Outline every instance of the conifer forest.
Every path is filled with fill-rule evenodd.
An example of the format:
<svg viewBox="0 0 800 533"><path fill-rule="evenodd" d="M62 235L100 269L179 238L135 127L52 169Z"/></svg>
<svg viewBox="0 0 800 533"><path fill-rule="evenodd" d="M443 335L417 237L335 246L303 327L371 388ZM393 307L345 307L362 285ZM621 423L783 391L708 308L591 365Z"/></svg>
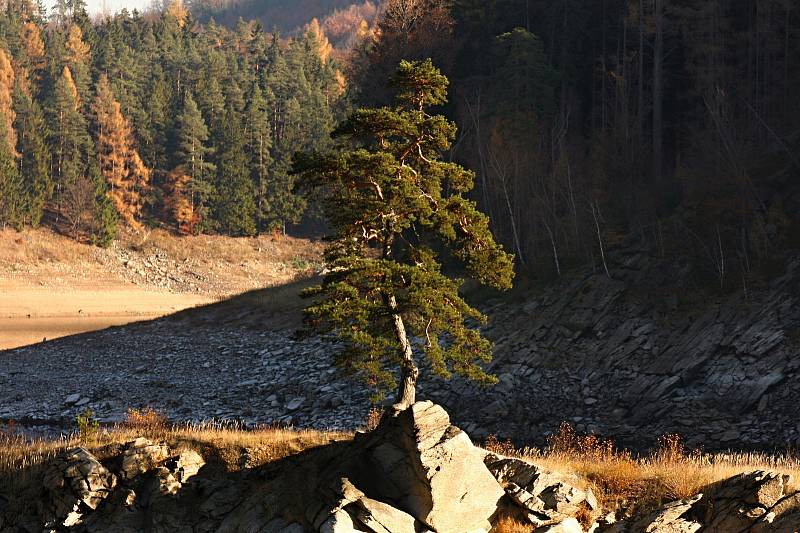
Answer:
<svg viewBox="0 0 800 533"><path fill-rule="evenodd" d="M303 2L235 0L160 1L147 10L89 17L81 0L61 0L48 10L28 0L6 0L0 24L0 111L2 130L0 220L15 227L48 224L79 239L108 244L118 227L162 226L178 232L242 235L289 230L320 215L314 200L294 194L293 154L339 150L330 136L337 123L358 107L391 104L390 80L400 61L430 59L451 81L447 103L438 109L458 125L458 136L445 157L476 171L475 202L491 218L492 232L516 258L518 267L541 276L559 275L572 265L591 263L602 272L607 249L633 234L669 253L688 253L698 272L721 286L740 286L758 265L768 265L775 251L799 240L800 192L797 188L800 104L794 95L800 87L800 10L793 0L392 0L376 1L308 0Z"/></svg>
<svg viewBox="0 0 800 533"><path fill-rule="evenodd" d="M82 1L60 2L45 19L42 7L26 1L9 1L0 16L0 115L3 123L0 162L0 222L19 228L47 224L79 239L107 245L121 226L161 225L182 233L215 232L236 236L278 230L299 221L305 210L304 200L292 193L291 158L297 150L325 150L344 91L342 76L331 60L327 42L318 26L288 37L266 33L258 23L241 22L231 29L211 22L199 25L181 2L170 3L162 12L124 12L91 20Z"/></svg>

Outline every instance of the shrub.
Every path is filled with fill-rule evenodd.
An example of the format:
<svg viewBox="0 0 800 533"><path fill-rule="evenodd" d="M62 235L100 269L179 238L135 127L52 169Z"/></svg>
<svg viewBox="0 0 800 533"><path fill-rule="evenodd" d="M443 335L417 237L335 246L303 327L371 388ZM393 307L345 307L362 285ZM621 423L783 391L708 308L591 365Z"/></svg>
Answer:
<svg viewBox="0 0 800 533"><path fill-rule="evenodd" d="M483 447L488 451L498 455L509 456L515 456L520 454L514 445L510 440L500 441L496 435L492 434L487 437Z"/></svg>
<svg viewBox="0 0 800 533"><path fill-rule="evenodd" d="M76 416L76 422L78 429L81 442L89 442L95 439L97 435L99 427L99 422L95 417L95 413L90 408L86 408L82 413Z"/></svg>
<svg viewBox="0 0 800 533"><path fill-rule="evenodd" d="M383 410L377 407L372 407L369 411L366 417L364 424L366 431L371 431L375 429L379 424L382 418L383 414Z"/></svg>
<svg viewBox="0 0 800 533"><path fill-rule="evenodd" d="M148 407L140 410L132 408L127 410L123 424L126 428L145 431L154 431L163 430L169 427L169 423L167 417L162 413L150 407Z"/></svg>

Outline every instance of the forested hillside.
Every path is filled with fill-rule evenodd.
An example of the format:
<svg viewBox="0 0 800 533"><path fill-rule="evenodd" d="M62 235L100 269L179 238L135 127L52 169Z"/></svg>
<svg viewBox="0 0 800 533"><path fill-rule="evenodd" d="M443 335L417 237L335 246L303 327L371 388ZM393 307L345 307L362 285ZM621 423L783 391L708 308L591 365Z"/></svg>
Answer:
<svg viewBox="0 0 800 533"><path fill-rule="evenodd" d="M49 17L30 0L10 1L0 18L0 224L18 227L36 226L44 222L75 237L103 244L112 239L118 225L163 225L184 233L211 231L240 236L280 228L301 218L305 203L291 193L290 164L294 151L326 149L343 89L342 80L329 57L330 46L318 28L285 40L266 34L257 22L240 23L231 29L212 23L198 24L180 0L171 1L162 13L138 14L125 11L111 18L90 21L83 2L61 2Z"/></svg>
<svg viewBox="0 0 800 533"><path fill-rule="evenodd" d="M246 20L258 19L270 29L274 27L284 32L290 32L305 25L312 18L322 18L337 9L345 8L352 4L354 0L195 0L191 5L192 10L196 16L204 20L214 18L218 23L233 25L241 18Z"/></svg>
<svg viewBox="0 0 800 533"><path fill-rule="evenodd" d="M449 113L462 128L454 157L477 171L479 203L491 217L494 230L517 255L518 262L540 275L556 274L575 262L592 261L602 273L606 249L631 232L669 254L687 253L710 285L741 287L758 266L772 265L781 249L797 245L800 232L799 150L800 88L800 13L796 2L784 0L388 0L375 42L361 49L355 83L364 102L387 101L383 84L400 59L432 58L452 80Z"/></svg>
<svg viewBox="0 0 800 533"><path fill-rule="evenodd" d="M374 23L378 15L382 1L378 0L194 0L191 4L191 9L194 15L204 22L213 19L219 23L233 28L239 19L260 21L268 31L277 30L284 33L293 34L305 27L313 19L320 20L325 33L337 49L348 49L356 45L359 39Z"/></svg>

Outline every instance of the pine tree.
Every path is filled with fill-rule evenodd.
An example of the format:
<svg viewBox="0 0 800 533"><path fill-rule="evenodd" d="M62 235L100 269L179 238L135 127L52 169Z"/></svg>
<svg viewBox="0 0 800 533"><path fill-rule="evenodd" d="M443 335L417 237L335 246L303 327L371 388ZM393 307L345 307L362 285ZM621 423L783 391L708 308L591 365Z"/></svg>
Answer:
<svg viewBox="0 0 800 533"><path fill-rule="evenodd" d="M219 158L214 219L217 229L231 235L254 235L256 231L255 217L256 213L255 192L248 162L245 152L245 145L242 129L233 111L229 110L226 117L222 144L225 148Z"/></svg>
<svg viewBox="0 0 800 533"><path fill-rule="evenodd" d="M270 150L272 145L271 133L269 123L269 115L268 104L258 83L254 83L249 96L247 107L245 111L245 135L246 151L250 156L250 175L256 191L256 202L258 225L260 229L265 229L269 214L269 184L271 160Z"/></svg>
<svg viewBox="0 0 800 533"><path fill-rule="evenodd" d="M184 100L183 110L178 119L178 131L177 154L179 171L171 173L174 180L171 187L173 194L185 195L184 199L171 199L170 205L182 205L184 200L188 201L190 209L181 209L182 217L178 218L178 212L173 212L180 231L196 231L198 222L202 224L208 202L214 195L214 173L217 167L207 160L215 151L206 144L209 139L209 132L198 107L191 94L187 93ZM177 188L175 181L187 181L182 177L189 177L188 182Z"/></svg>
<svg viewBox="0 0 800 533"><path fill-rule="evenodd" d="M455 138L456 126L443 117L429 114L428 108L446 103L448 81L429 61L401 63L394 84L398 90L395 108L359 109L337 131L357 143L355 148L337 154L300 156L294 165L304 186L321 187L325 195L324 210L334 232L325 253L328 270L322 284L306 294L319 299L306 309L309 324L324 331L333 331L347 342L347 348L341 355L341 363L381 389L395 385L396 366L401 367L396 409L404 409L414 403L418 375L417 354L425 354L435 373L446 378L454 372L487 384L495 381L480 364L491 359L491 345L468 321L483 321L481 313L467 304L458 293L463 281L444 275L438 257L443 250L462 262L468 274L480 283L501 289L510 288L513 276L512 258L493 241L487 217L478 211L474 203L463 196L473 188L474 174L457 165L440 160Z"/></svg>
<svg viewBox="0 0 800 533"><path fill-rule="evenodd" d="M6 129L0 128L0 228L9 225L19 230L24 226L25 214L28 209L24 183L16 165L15 154L10 150L6 135ZM0 119L6 120L0 112Z"/></svg>
<svg viewBox="0 0 800 533"><path fill-rule="evenodd" d="M116 215L107 194L105 183L97 169L93 143L88 131L86 120L80 110L80 99L69 68L64 66L61 77L56 81L50 115L53 126L51 143L54 154L54 172L57 206L67 225L67 230L75 236L87 238L98 245L108 245L116 233Z"/></svg>
<svg viewBox="0 0 800 533"><path fill-rule="evenodd" d="M172 101L172 97L167 80L161 67L157 64L154 69L146 92L147 98L143 106L146 117L144 121L144 126L139 130L142 148L142 153L147 165L156 171L168 168L168 159L167 155L169 132L172 126L169 110Z"/></svg>
<svg viewBox="0 0 800 533"><path fill-rule="evenodd" d="M110 197L117 211L123 220L136 229L140 226L138 221L144 202L144 196L149 184L151 172L143 163L135 146L135 140L131 126L122 113L120 104L116 101L107 76L102 74L97 86L97 94L92 109L97 123L96 140L96 147L101 173L108 185Z"/></svg>
<svg viewBox="0 0 800 533"><path fill-rule="evenodd" d="M46 123L42 109L35 100L21 88L18 83L14 98L16 115L15 128L18 135L18 151L20 155L18 162L19 174L24 177L26 207L22 223L29 226L38 226L42 218L46 203L51 197L53 193L53 183L50 173L50 149L46 142L45 133L47 129Z"/></svg>

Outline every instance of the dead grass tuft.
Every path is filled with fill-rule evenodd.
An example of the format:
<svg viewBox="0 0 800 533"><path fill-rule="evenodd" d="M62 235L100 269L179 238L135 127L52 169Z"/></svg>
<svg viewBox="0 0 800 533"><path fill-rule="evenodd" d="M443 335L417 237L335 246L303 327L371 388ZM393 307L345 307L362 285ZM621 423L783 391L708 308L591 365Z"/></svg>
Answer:
<svg viewBox="0 0 800 533"><path fill-rule="evenodd" d="M125 415L125 419L122 425L127 428L133 430L139 430L152 432L166 429L170 425L167 417L162 413L150 407L142 409L128 409Z"/></svg>
<svg viewBox="0 0 800 533"><path fill-rule="evenodd" d="M488 439L486 445L488 450L529 460L547 469L569 475L576 475L585 482L584 488L592 488L604 510L627 514L648 512L670 501L689 498L701 492L709 485L745 472L760 470L779 471L800 480L800 458L792 455L771 455L759 453L741 453L711 454L688 450L679 435L665 435L659 441L659 446L649 454L635 457L630 451L617 449L611 440L592 435L579 435L570 424L562 424L558 431L548 439L548 445L543 449L514 449L509 442L501 442L494 438Z"/></svg>
<svg viewBox="0 0 800 533"><path fill-rule="evenodd" d="M487 451L500 455L509 456L515 456L519 455L516 446L509 440L501 441L497 436L492 434L487 437L484 446Z"/></svg>
<svg viewBox="0 0 800 533"><path fill-rule="evenodd" d="M363 424L366 431L370 432L377 428L384 414L384 410L380 408L372 406L369 411Z"/></svg>
<svg viewBox="0 0 800 533"><path fill-rule="evenodd" d="M503 517L498 522L492 531L495 533L531 533L533 530L532 526L512 517Z"/></svg>
<svg viewBox="0 0 800 533"><path fill-rule="evenodd" d="M247 453L247 467L255 467L299 453L306 450L337 441L349 439L351 435L345 433L265 427L254 430L245 430L233 424L213 422L175 426L161 423L160 414L145 410L144 416L134 415L118 426L100 429L90 443L82 443L78 434L74 433L53 439L27 438L13 428L0 428L0 494L21 494L41 486L41 479L45 465L66 449L84 445L102 461L121 445L143 436L155 442L165 442L174 450L196 449L210 465L230 471L242 469L242 456ZM138 426L130 426L131 421L143 423Z"/></svg>

